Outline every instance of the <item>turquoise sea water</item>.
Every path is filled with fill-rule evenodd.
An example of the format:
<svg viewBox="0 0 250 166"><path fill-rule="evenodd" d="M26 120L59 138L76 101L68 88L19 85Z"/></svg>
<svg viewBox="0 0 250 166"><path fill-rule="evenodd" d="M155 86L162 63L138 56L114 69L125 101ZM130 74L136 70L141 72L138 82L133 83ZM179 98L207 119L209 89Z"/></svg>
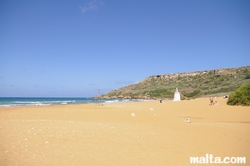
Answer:
<svg viewBox="0 0 250 166"><path fill-rule="evenodd" d="M18 97L16 98L12 97L10 98L0 97L0 107L4 107L23 106L35 106L54 105L60 105L75 104L79 104L98 103L103 103L122 102L130 102L139 101L139 100L117 99L103 99L99 100L94 98L26 98Z"/></svg>

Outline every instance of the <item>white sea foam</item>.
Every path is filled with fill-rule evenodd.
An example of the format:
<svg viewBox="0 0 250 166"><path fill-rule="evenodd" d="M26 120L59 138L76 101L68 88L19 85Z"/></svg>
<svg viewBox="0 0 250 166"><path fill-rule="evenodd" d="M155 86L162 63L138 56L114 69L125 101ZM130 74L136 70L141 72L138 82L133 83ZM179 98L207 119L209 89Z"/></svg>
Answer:
<svg viewBox="0 0 250 166"><path fill-rule="evenodd" d="M110 103L119 102L119 100L107 100L109 101L105 101L105 103Z"/></svg>
<svg viewBox="0 0 250 166"><path fill-rule="evenodd" d="M144 100L132 99L102 99L100 102L98 99L92 98L0 98L0 107L4 107L21 106L38 106L55 105L59 105L64 104L62 105L73 104L80 104L97 103L101 102L102 103L109 103L128 102L139 102Z"/></svg>
<svg viewBox="0 0 250 166"><path fill-rule="evenodd" d="M12 105L0 105L0 107L10 107Z"/></svg>

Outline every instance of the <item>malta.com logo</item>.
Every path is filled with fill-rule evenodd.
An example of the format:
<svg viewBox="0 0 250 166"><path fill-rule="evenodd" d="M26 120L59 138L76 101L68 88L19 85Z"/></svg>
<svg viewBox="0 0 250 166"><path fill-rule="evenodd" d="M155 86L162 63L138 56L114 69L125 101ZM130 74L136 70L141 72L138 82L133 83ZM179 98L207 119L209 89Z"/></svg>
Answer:
<svg viewBox="0 0 250 166"><path fill-rule="evenodd" d="M246 157L225 157L223 158L219 157L215 157L211 154L205 154L205 156L199 157L190 157L190 164L246 164Z"/></svg>

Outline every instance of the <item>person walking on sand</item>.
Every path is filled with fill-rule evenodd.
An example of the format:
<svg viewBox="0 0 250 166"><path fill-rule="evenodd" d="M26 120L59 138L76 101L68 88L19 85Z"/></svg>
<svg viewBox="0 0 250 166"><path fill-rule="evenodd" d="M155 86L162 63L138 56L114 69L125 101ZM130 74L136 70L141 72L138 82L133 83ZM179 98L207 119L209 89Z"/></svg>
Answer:
<svg viewBox="0 0 250 166"><path fill-rule="evenodd" d="M213 97L210 97L210 105L213 105Z"/></svg>

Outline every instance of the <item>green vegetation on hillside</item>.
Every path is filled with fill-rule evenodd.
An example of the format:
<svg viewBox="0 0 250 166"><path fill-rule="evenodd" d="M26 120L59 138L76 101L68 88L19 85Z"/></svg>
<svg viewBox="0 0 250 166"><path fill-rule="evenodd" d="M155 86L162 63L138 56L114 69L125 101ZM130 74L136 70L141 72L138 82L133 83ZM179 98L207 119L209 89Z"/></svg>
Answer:
<svg viewBox="0 0 250 166"><path fill-rule="evenodd" d="M157 88L159 89L151 90L145 90L143 93L144 97L145 95L147 96L154 97L163 98L167 98L171 95L173 95L173 93L167 89L165 88Z"/></svg>
<svg viewBox="0 0 250 166"><path fill-rule="evenodd" d="M248 83L244 85L243 85L231 93L227 102L228 105L237 105L250 106L250 82Z"/></svg>
<svg viewBox="0 0 250 166"><path fill-rule="evenodd" d="M245 67L221 69L201 71L170 74L156 75L150 76L139 83L130 85L110 92L102 96L114 98L120 95L125 96L131 98L172 98L177 86L184 99L185 98L193 98L205 96L216 95L227 95L244 84L250 82L250 66Z"/></svg>

